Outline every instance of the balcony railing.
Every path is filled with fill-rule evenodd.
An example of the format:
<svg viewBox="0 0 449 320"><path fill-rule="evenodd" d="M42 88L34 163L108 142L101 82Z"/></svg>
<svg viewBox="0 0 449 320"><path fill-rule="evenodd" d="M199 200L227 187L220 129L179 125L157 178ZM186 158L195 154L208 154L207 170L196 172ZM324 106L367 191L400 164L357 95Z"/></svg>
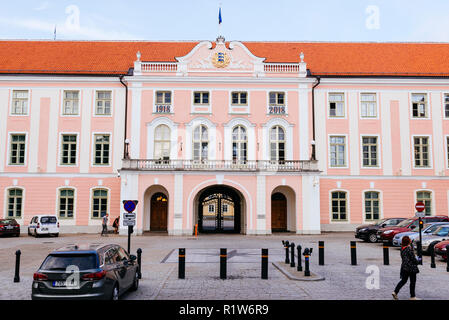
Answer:
<svg viewBox="0 0 449 320"><path fill-rule="evenodd" d="M176 72L178 68L178 67L177 63L163 62L142 62L141 67L142 72Z"/></svg>
<svg viewBox="0 0 449 320"><path fill-rule="evenodd" d="M299 73L300 69L300 65L296 63L265 63L264 66L264 71L267 73Z"/></svg>
<svg viewBox="0 0 449 320"><path fill-rule="evenodd" d="M166 160L136 159L123 159L123 169L128 170L151 171L234 171L255 172L259 171L276 172L299 172L318 171L317 160L270 161L260 160L244 161L222 160L194 161L196 160Z"/></svg>

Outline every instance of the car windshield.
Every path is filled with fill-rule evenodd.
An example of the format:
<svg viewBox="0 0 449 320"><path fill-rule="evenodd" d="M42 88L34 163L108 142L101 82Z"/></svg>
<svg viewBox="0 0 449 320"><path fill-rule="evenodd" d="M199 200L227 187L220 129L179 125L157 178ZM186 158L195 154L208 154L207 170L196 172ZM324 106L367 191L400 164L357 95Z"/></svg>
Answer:
<svg viewBox="0 0 449 320"><path fill-rule="evenodd" d="M434 233L437 229L441 227L441 225L439 224L433 224L435 225L431 225L428 227L429 228L424 231L427 233Z"/></svg>
<svg viewBox="0 0 449 320"><path fill-rule="evenodd" d="M439 227L433 234L433 235L442 236L447 236L449 232L449 226L441 226L443 227Z"/></svg>
<svg viewBox="0 0 449 320"><path fill-rule="evenodd" d="M377 226L379 226L386 222L387 220L388 219L383 219L376 223Z"/></svg>
<svg viewBox="0 0 449 320"><path fill-rule="evenodd" d="M16 221L12 219L0 219L0 223L1 225L16 224Z"/></svg>
<svg viewBox="0 0 449 320"><path fill-rule="evenodd" d="M53 216L44 216L46 217L41 217L41 219L40 219L42 224L55 224L57 222L57 218Z"/></svg>
<svg viewBox="0 0 449 320"><path fill-rule="evenodd" d="M49 255L42 264L41 269L50 271L53 270L57 270L64 271L71 267L75 266L80 270L88 270L97 268L97 258L95 254L55 254L53 255Z"/></svg>
<svg viewBox="0 0 449 320"><path fill-rule="evenodd" d="M412 219L407 219L401 222L396 226L400 227L405 227L407 226L415 220Z"/></svg>

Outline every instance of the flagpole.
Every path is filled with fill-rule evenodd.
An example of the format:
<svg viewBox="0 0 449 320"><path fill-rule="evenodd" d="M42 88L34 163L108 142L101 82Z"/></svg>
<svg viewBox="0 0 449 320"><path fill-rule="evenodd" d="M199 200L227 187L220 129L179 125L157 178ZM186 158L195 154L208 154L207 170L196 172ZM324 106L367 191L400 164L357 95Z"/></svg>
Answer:
<svg viewBox="0 0 449 320"><path fill-rule="evenodd" d="M220 1L219 6L219 16L218 31L218 37L222 36L221 31L222 27L221 26L222 23L221 10L222 3Z"/></svg>

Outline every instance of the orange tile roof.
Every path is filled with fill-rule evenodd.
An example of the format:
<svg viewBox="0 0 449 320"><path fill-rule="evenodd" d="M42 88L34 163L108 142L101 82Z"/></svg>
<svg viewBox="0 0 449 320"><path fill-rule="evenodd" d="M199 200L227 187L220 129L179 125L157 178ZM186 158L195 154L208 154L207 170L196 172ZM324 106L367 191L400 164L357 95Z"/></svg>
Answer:
<svg viewBox="0 0 449 320"><path fill-rule="evenodd" d="M254 55L266 58L265 62L299 62L299 52L304 52L308 68L314 75L359 76L449 76L449 43L360 43L316 42L243 42ZM136 52L140 51L142 55L141 61L164 62L174 62L176 57L180 57L189 53L198 43L193 41L174 42L128 41L5 41L0 41L0 73L88 74L108 74L113 75L126 74L136 59Z"/></svg>

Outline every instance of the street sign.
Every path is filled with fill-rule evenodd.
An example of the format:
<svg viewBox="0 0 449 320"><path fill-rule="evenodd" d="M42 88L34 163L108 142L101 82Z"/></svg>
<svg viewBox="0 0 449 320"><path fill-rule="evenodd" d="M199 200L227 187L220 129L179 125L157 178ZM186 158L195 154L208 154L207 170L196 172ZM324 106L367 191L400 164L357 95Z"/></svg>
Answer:
<svg viewBox="0 0 449 320"><path fill-rule="evenodd" d="M417 202L415 205L415 209L419 212L423 212L425 209L425 204L422 202Z"/></svg>
<svg viewBox="0 0 449 320"><path fill-rule="evenodd" d="M123 213L123 218L126 219L133 219L135 220L136 219L136 215L133 211L132 213Z"/></svg>
<svg viewBox="0 0 449 320"><path fill-rule="evenodd" d="M127 212L131 213L132 212L136 209L136 206L138 202L137 200L124 200L123 202L124 208Z"/></svg>
<svg viewBox="0 0 449 320"><path fill-rule="evenodd" d="M126 226L135 226L136 224L136 220L134 219L123 219L123 225Z"/></svg>

